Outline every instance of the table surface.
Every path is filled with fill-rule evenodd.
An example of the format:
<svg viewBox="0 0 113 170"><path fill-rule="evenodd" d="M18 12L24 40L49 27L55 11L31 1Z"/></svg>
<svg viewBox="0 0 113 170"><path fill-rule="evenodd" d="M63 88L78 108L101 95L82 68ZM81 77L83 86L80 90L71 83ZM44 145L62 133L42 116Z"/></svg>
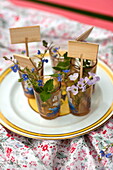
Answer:
<svg viewBox="0 0 113 170"><path fill-rule="evenodd" d="M41 140L24 137L12 132L1 125L0 126L0 170L12 170L29 169L38 170L36 169L45 170L96 170L111 170L113 166L113 157L107 158L109 152L113 155L113 117L111 117L106 123L99 128L85 135L71 139L61 140ZM52 41L57 44L60 44L62 49L67 49L67 41L70 39L75 39L79 35L85 30L86 30L91 26L67 19L61 16L38 10L19 7L6 0L1 4L0 9L0 73L11 63L3 60L1 56L11 56L15 53L21 53L25 48L24 44L10 44L9 29L11 27L15 27L33 25L41 25L41 38L48 41ZM99 43L99 58L109 66L113 71L113 32L108 31L97 27L95 27L90 35L87 39L88 43L89 42ZM30 53L36 53L40 48L41 43L30 43L29 45ZM101 150L105 151L105 156L100 159L100 152Z"/></svg>

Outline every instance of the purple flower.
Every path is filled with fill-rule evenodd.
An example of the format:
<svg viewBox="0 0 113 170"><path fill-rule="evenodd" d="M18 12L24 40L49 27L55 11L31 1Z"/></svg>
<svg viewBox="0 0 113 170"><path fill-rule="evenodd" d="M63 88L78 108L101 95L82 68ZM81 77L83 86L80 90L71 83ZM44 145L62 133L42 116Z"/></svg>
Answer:
<svg viewBox="0 0 113 170"><path fill-rule="evenodd" d="M100 151L101 157L104 157L105 155L104 151L102 150Z"/></svg>
<svg viewBox="0 0 113 170"><path fill-rule="evenodd" d="M78 87L74 85L71 86L71 90L74 96L75 95L78 93Z"/></svg>
<svg viewBox="0 0 113 170"><path fill-rule="evenodd" d="M88 72L89 76L93 78L93 77L97 75L94 73Z"/></svg>
<svg viewBox="0 0 113 170"><path fill-rule="evenodd" d="M83 81L78 81L77 86L80 90L81 89L85 86L84 85Z"/></svg>
<svg viewBox="0 0 113 170"><path fill-rule="evenodd" d="M99 79L101 78L94 73L88 72L89 76L89 79L87 83L89 85L94 85L97 81L101 80Z"/></svg>
<svg viewBox="0 0 113 170"><path fill-rule="evenodd" d="M17 72L19 69L18 65L16 63L14 66L10 67L13 71L13 72Z"/></svg>
<svg viewBox="0 0 113 170"><path fill-rule="evenodd" d="M70 80L75 81L78 77L78 73L74 73L74 74L69 76Z"/></svg>
<svg viewBox="0 0 113 170"><path fill-rule="evenodd" d="M82 88L82 92L85 92L86 90L86 86L83 86Z"/></svg>
<svg viewBox="0 0 113 170"><path fill-rule="evenodd" d="M40 50L38 50L37 53L39 56L41 54Z"/></svg>
<svg viewBox="0 0 113 170"><path fill-rule="evenodd" d="M98 77L92 77L94 78L90 80L89 78L89 81L87 83L88 85L92 85L97 84L95 83L101 79Z"/></svg>
<svg viewBox="0 0 113 170"><path fill-rule="evenodd" d="M77 87L82 90L82 92L86 91L86 84L89 80L88 77L84 77L86 78L81 78L79 82L78 80Z"/></svg>
<svg viewBox="0 0 113 170"><path fill-rule="evenodd" d="M71 70L61 70L65 73L67 73Z"/></svg>
<svg viewBox="0 0 113 170"><path fill-rule="evenodd" d="M67 87L66 91L71 91L71 87L69 87L71 86Z"/></svg>
<svg viewBox="0 0 113 170"><path fill-rule="evenodd" d="M83 78L82 78L79 80L85 84L89 81L89 78L87 77Z"/></svg>
<svg viewBox="0 0 113 170"><path fill-rule="evenodd" d="M28 80L28 75L26 74L22 74L22 79L23 77L24 81Z"/></svg>

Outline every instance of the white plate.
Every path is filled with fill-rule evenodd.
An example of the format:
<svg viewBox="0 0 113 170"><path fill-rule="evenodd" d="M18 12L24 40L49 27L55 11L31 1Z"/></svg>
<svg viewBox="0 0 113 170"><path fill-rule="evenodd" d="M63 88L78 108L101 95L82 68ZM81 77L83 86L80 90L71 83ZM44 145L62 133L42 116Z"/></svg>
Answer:
<svg viewBox="0 0 113 170"><path fill-rule="evenodd" d="M29 106L27 98L24 96L22 88L20 83L17 82L18 76L18 74L11 72L10 73L10 69L6 69L2 74L0 81L1 81L0 94L0 122L6 127L12 131L24 136L33 138L42 139L65 139L80 136L89 132L99 127L104 123L112 116L113 106L113 74L111 70L102 62L99 61L97 69L97 74L100 76L101 80L97 83L96 87L95 92L92 98L92 107L91 111L88 115L79 117L71 114L63 116L57 118L52 120L48 120L44 119Z"/></svg>

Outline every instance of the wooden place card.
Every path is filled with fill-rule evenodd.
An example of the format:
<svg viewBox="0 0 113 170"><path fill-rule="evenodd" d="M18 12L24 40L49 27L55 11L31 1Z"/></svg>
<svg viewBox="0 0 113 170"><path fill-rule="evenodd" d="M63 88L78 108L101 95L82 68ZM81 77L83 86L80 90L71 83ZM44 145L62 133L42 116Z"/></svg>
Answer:
<svg viewBox="0 0 113 170"><path fill-rule="evenodd" d="M86 31L78 37L77 36L76 41L84 41L89 35L93 29L93 27L92 27Z"/></svg>
<svg viewBox="0 0 113 170"><path fill-rule="evenodd" d="M24 55L15 54L13 55L14 57L18 62L20 66L25 68L26 67L30 69L35 68L35 66L36 68L35 63L34 64L30 57L28 57Z"/></svg>
<svg viewBox="0 0 113 170"><path fill-rule="evenodd" d="M22 27L14 28L10 28L10 32L11 44L24 43L26 43L26 38L27 40L27 42L37 42L41 41L40 36L40 26L29 26L27 27Z"/></svg>
<svg viewBox="0 0 113 170"><path fill-rule="evenodd" d="M81 58L81 54L82 55L82 59L96 60L97 56L98 50L99 45L91 43L82 42L78 41L68 41L68 57L77 58Z"/></svg>

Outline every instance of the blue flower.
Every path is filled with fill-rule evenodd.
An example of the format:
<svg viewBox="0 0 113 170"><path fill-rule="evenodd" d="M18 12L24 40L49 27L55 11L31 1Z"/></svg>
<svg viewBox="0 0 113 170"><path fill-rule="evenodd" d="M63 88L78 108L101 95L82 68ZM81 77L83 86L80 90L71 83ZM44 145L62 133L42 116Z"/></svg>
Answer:
<svg viewBox="0 0 113 170"><path fill-rule="evenodd" d="M42 82L44 81L41 80L36 81L38 82L38 86L43 86Z"/></svg>
<svg viewBox="0 0 113 170"><path fill-rule="evenodd" d="M16 63L14 66L10 67L13 71L13 72L17 72L19 69L18 65Z"/></svg>
<svg viewBox="0 0 113 170"><path fill-rule="evenodd" d="M48 59L45 59L45 62L48 63Z"/></svg>
<svg viewBox="0 0 113 170"><path fill-rule="evenodd" d="M52 56L52 57L56 58L58 55L59 54L56 54Z"/></svg>
<svg viewBox="0 0 113 170"><path fill-rule="evenodd" d="M59 51L59 47L55 47L54 49L53 47L53 52L56 53L57 51L58 49Z"/></svg>
<svg viewBox="0 0 113 170"><path fill-rule="evenodd" d="M105 155L104 151L102 150L100 151L101 157L104 157Z"/></svg>
<svg viewBox="0 0 113 170"><path fill-rule="evenodd" d="M57 78L60 83L62 80L62 75L58 74L59 76Z"/></svg>
<svg viewBox="0 0 113 170"><path fill-rule="evenodd" d="M23 77L24 81L28 80L28 75L26 74L22 74L22 79Z"/></svg>
<svg viewBox="0 0 113 170"><path fill-rule="evenodd" d="M43 62L48 63L48 59L43 59L42 62L45 63Z"/></svg>
<svg viewBox="0 0 113 170"><path fill-rule="evenodd" d="M39 56L41 54L40 50L38 50L37 53Z"/></svg>
<svg viewBox="0 0 113 170"><path fill-rule="evenodd" d="M25 54L26 52L24 49L21 53L21 54Z"/></svg>
<svg viewBox="0 0 113 170"><path fill-rule="evenodd" d="M35 70L33 67L31 70L32 74Z"/></svg>
<svg viewBox="0 0 113 170"><path fill-rule="evenodd" d="M71 70L61 70L65 73L67 73Z"/></svg>
<svg viewBox="0 0 113 170"><path fill-rule="evenodd" d="M110 158L112 155L113 154L110 153L106 154L106 158Z"/></svg>

